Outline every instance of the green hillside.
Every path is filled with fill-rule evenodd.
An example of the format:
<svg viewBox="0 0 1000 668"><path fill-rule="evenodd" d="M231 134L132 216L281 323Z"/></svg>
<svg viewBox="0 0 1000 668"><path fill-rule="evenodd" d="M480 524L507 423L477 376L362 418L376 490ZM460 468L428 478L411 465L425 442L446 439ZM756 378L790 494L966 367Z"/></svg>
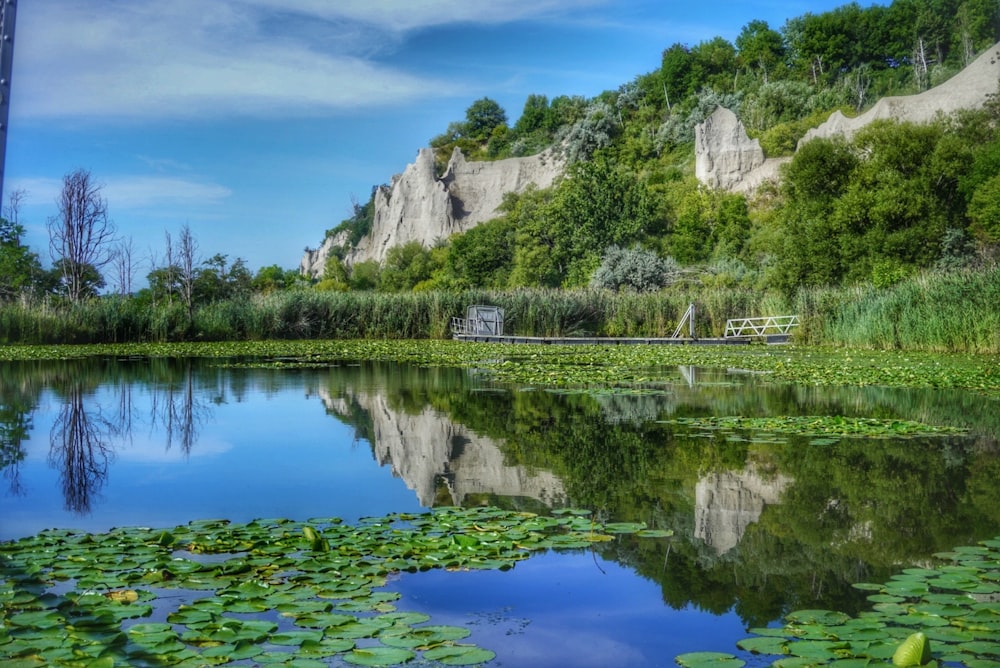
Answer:
<svg viewBox="0 0 1000 668"><path fill-rule="evenodd" d="M455 146L473 160L493 160L557 149L568 163L566 177L551 188L509 197L499 218L426 249L415 243L394 249L381 268L363 262L349 271L335 257L329 262L323 288L379 286L384 291L438 289L596 286L644 291L683 281L794 293L799 287L864 284L889 286L925 270L949 271L995 265L1000 234L1000 146L997 131L1000 103L921 126L879 121L848 141L819 140L795 154L796 141L836 109L853 116L884 96L914 94L947 80L1000 37L1000 8L994 0L897 0L888 6L845 5L833 11L790 18L780 28L752 20L732 43L721 37L666 47L656 68L592 99L529 95L515 123L498 103L487 97L472 102L464 116L431 140L441 171ZM770 157L794 155L780 187L766 189L750 197L707 190L694 179L694 128L719 105L732 109ZM371 225L370 203L336 229L352 229L355 239Z"/></svg>

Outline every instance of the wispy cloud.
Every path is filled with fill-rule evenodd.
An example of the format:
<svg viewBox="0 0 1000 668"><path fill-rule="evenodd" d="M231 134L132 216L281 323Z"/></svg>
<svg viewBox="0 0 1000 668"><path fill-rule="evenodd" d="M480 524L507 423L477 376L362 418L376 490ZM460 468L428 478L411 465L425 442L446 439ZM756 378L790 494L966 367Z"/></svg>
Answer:
<svg viewBox="0 0 1000 668"><path fill-rule="evenodd" d="M351 16L326 23L326 39L296 39L295 34L283 30L280 37L267 28L272 11L250 11L242 0L220 0L210 3L182 0L167 3L147 0L107 0L97 5L69 0L48 0L23 8L19 17L15 113L28 117L141 118L198 118L202 117L304 115L406 102L430 94L446 93L448 85L430 78L380 65L364 57Z"/></svg>
<svg viewBox="0 0 1000 668"><path fill-rule="evenodd" d="M531 18L570 17L581 10L592 7L613 4L608 0L492 0L488 2L471 2L467 0L380 0L376 3L369 0L340 0L333 2L326 0L239 0L244 3L277 11L298 13L330 21L351 20L389 31L400 32L448 24L468 23L491 24L509 23Z"/></svg>
<svg viewBox="0 0 1000 668"><path fill-rule="evenodd" d="M213 207L222 203L232 196L232 191L227 187L212 182L162 176L120 176L100 180L102 196L108 200L112 215L121 210L136 210L168 205L174 208ZM25 205L54 208L62 187L62 180L50 178L14 179L9 185L11 190L22 190L26 192Z"/></svg>
<svg viewBox="0 0 1000 668"><path fill-rule="evenodd" d="M222 203L233 194L229 188L218 184L177 178L149 176L130 176L132 177L112 178L105 183L104 194L115 209L141 209L165 205L176 207L203 206L215 206Z"/></svg>

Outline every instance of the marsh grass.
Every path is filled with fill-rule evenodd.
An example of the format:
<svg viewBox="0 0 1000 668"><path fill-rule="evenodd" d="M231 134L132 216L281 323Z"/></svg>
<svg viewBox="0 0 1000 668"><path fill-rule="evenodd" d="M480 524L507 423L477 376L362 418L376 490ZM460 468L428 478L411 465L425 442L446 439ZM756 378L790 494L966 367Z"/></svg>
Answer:
<svg viewBox="0 0 1000 668"><path fill-rule="evenodd" d="M178 303L153 306L135 299L111 296L74 305L51 302L29 305L20 302L0 305L0 343L42 344L317 339L448 339L451 317L462 316L470 304L496 305L505 309L505 333L526 336L669 337L690 303L696 304L695 333L699 338L722 337L727 318L799 314L802 325L792 334L795 342L865 348L1000 353L1000 270L921 275L888 288L865 286L802 289L791 299L779 293L739 288L691 285L652 293L618 293L596 290L541 290L390 293L298 290L251 296L199 306L191 315Z"/></svg>
<svg viewBox="0 0 1000 668"><path fill-rule="evenodd" d="M820 295L817 301L826 302L816 310L821 322L815 335L820 342L863 348L966 352L1000 354L1000 267L988 270L924 274L886 289L878 289L868 286L845 290L836 296Z"/></svg>

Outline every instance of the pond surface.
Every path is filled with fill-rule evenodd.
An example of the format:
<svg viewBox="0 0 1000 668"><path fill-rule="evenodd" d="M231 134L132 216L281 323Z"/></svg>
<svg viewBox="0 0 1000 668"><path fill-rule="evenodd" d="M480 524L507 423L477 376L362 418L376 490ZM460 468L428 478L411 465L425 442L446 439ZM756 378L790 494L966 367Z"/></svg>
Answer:
<svg viewBox="0 0 1000 668"><path fill-rule="evenodd" d="M472 628L470 641L496 652L495 666L671 666L678 653L700 650L732 651L748 629L773 623L792 610L824 607L853 614L872 605L851 583L883 581L903 568L926 563L937 552L1000 535L1000 405L969 392L865 388L823 388L771 384L758 374L684 367L662 370L666 382L641 392L562 392L496 386L465 370L370 363L301 369L228 366L213 360L92 360L0 364L0 540L11 540L54 527L102 532L117 526L171 527L207 517L228 519L342 517L345 521L436 507L488 505L544 513L563 507L586 508L602 521L638 522L676 532L671 539L620 539L586 551L545 553L519 563L512 571L403 573L388 586L402 595L397 608L429 613L435 622ZM809 433L804 417L877 418L889 433L897 420L964 429L965 433L897 438ZM788 418L789 429L712 428L698 417Z"/></svg>

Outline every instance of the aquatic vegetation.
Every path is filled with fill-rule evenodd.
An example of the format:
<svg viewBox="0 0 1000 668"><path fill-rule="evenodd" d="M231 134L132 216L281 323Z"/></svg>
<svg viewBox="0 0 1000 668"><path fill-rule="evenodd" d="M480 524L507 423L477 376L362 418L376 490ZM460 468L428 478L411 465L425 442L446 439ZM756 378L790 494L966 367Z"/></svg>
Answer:
<svg viewBox="0 0 1000 668"><path fill-rule="evenodd" d="M750 629L756 635L737 642L739 649L752 655L777 655L772 665L781 668L822 665L852 665L884 664L888 660L901 667L925 665L931 662L961 664L975 668L1000 664L1000 542L999 538L935 555L939 562L933 567L907 568L884 584L858 583L855 588L872 592L868 597L874 608L853 617L836 611L822 610L804 610L788 614L783 627ZM733 654L718 653L712 660L704 660L704 653L676 657L681 666L738 668L744 661Z"/></svg>
<svg viewBox="0 0 1000 668"><path fill-rule="evenodd" d="M635 523L601 526L585 511L568 510L550 517L490 508L443 508L421 515L398 514L347 525L332 517L299 522L283 519L259 519L243 525L221 520L201 520L166 530L122 527L101 535L55 529L0 546L0 661L15 666L218 665L250 659L257 663L307 662L337 656L351 664L371 666L399 665L418 657L444 665L476 665L492 660L494 652L462 641L471 634L467 628L429 624L428 614L396 610L399 593L384 590L392 573L429 570L505 569L541 550L584 548L626 533L657 539L671 534Z"/></svg>
<svg viewBox="0 0 1000 668"><path fill-rule="evenodd" d="M965 433L965 429L954 427L929 425L914 421L836 416L786 416L764 417L720 416L669 419L662 422L703 430L738 431L756 432L765 434L785 434L827 437L813 442L819 445L831 444L841 437L894 438L956 434Z"/></svg>
<svg viewBox="0 0 1000 668"><path fill-rule="evenodd" d="M638 345L618 346L495 344L479 344L451 341L409 340L323 340L315 341L257 341L253 342L52 346L0 346L0 361L97 357L196 357L224 359L226 365L262 367L330 367L354 361L393 361L425 366L463 367L491 381L541 387L617 387L642 388L663 383L671 366L688 365L759 372L763 380L827 386L841 385L858 386L961 388L973 390L991 397L1000 397L1000 359L995 355L975 355L838 349L796 346L755 346Z"/></svg>

